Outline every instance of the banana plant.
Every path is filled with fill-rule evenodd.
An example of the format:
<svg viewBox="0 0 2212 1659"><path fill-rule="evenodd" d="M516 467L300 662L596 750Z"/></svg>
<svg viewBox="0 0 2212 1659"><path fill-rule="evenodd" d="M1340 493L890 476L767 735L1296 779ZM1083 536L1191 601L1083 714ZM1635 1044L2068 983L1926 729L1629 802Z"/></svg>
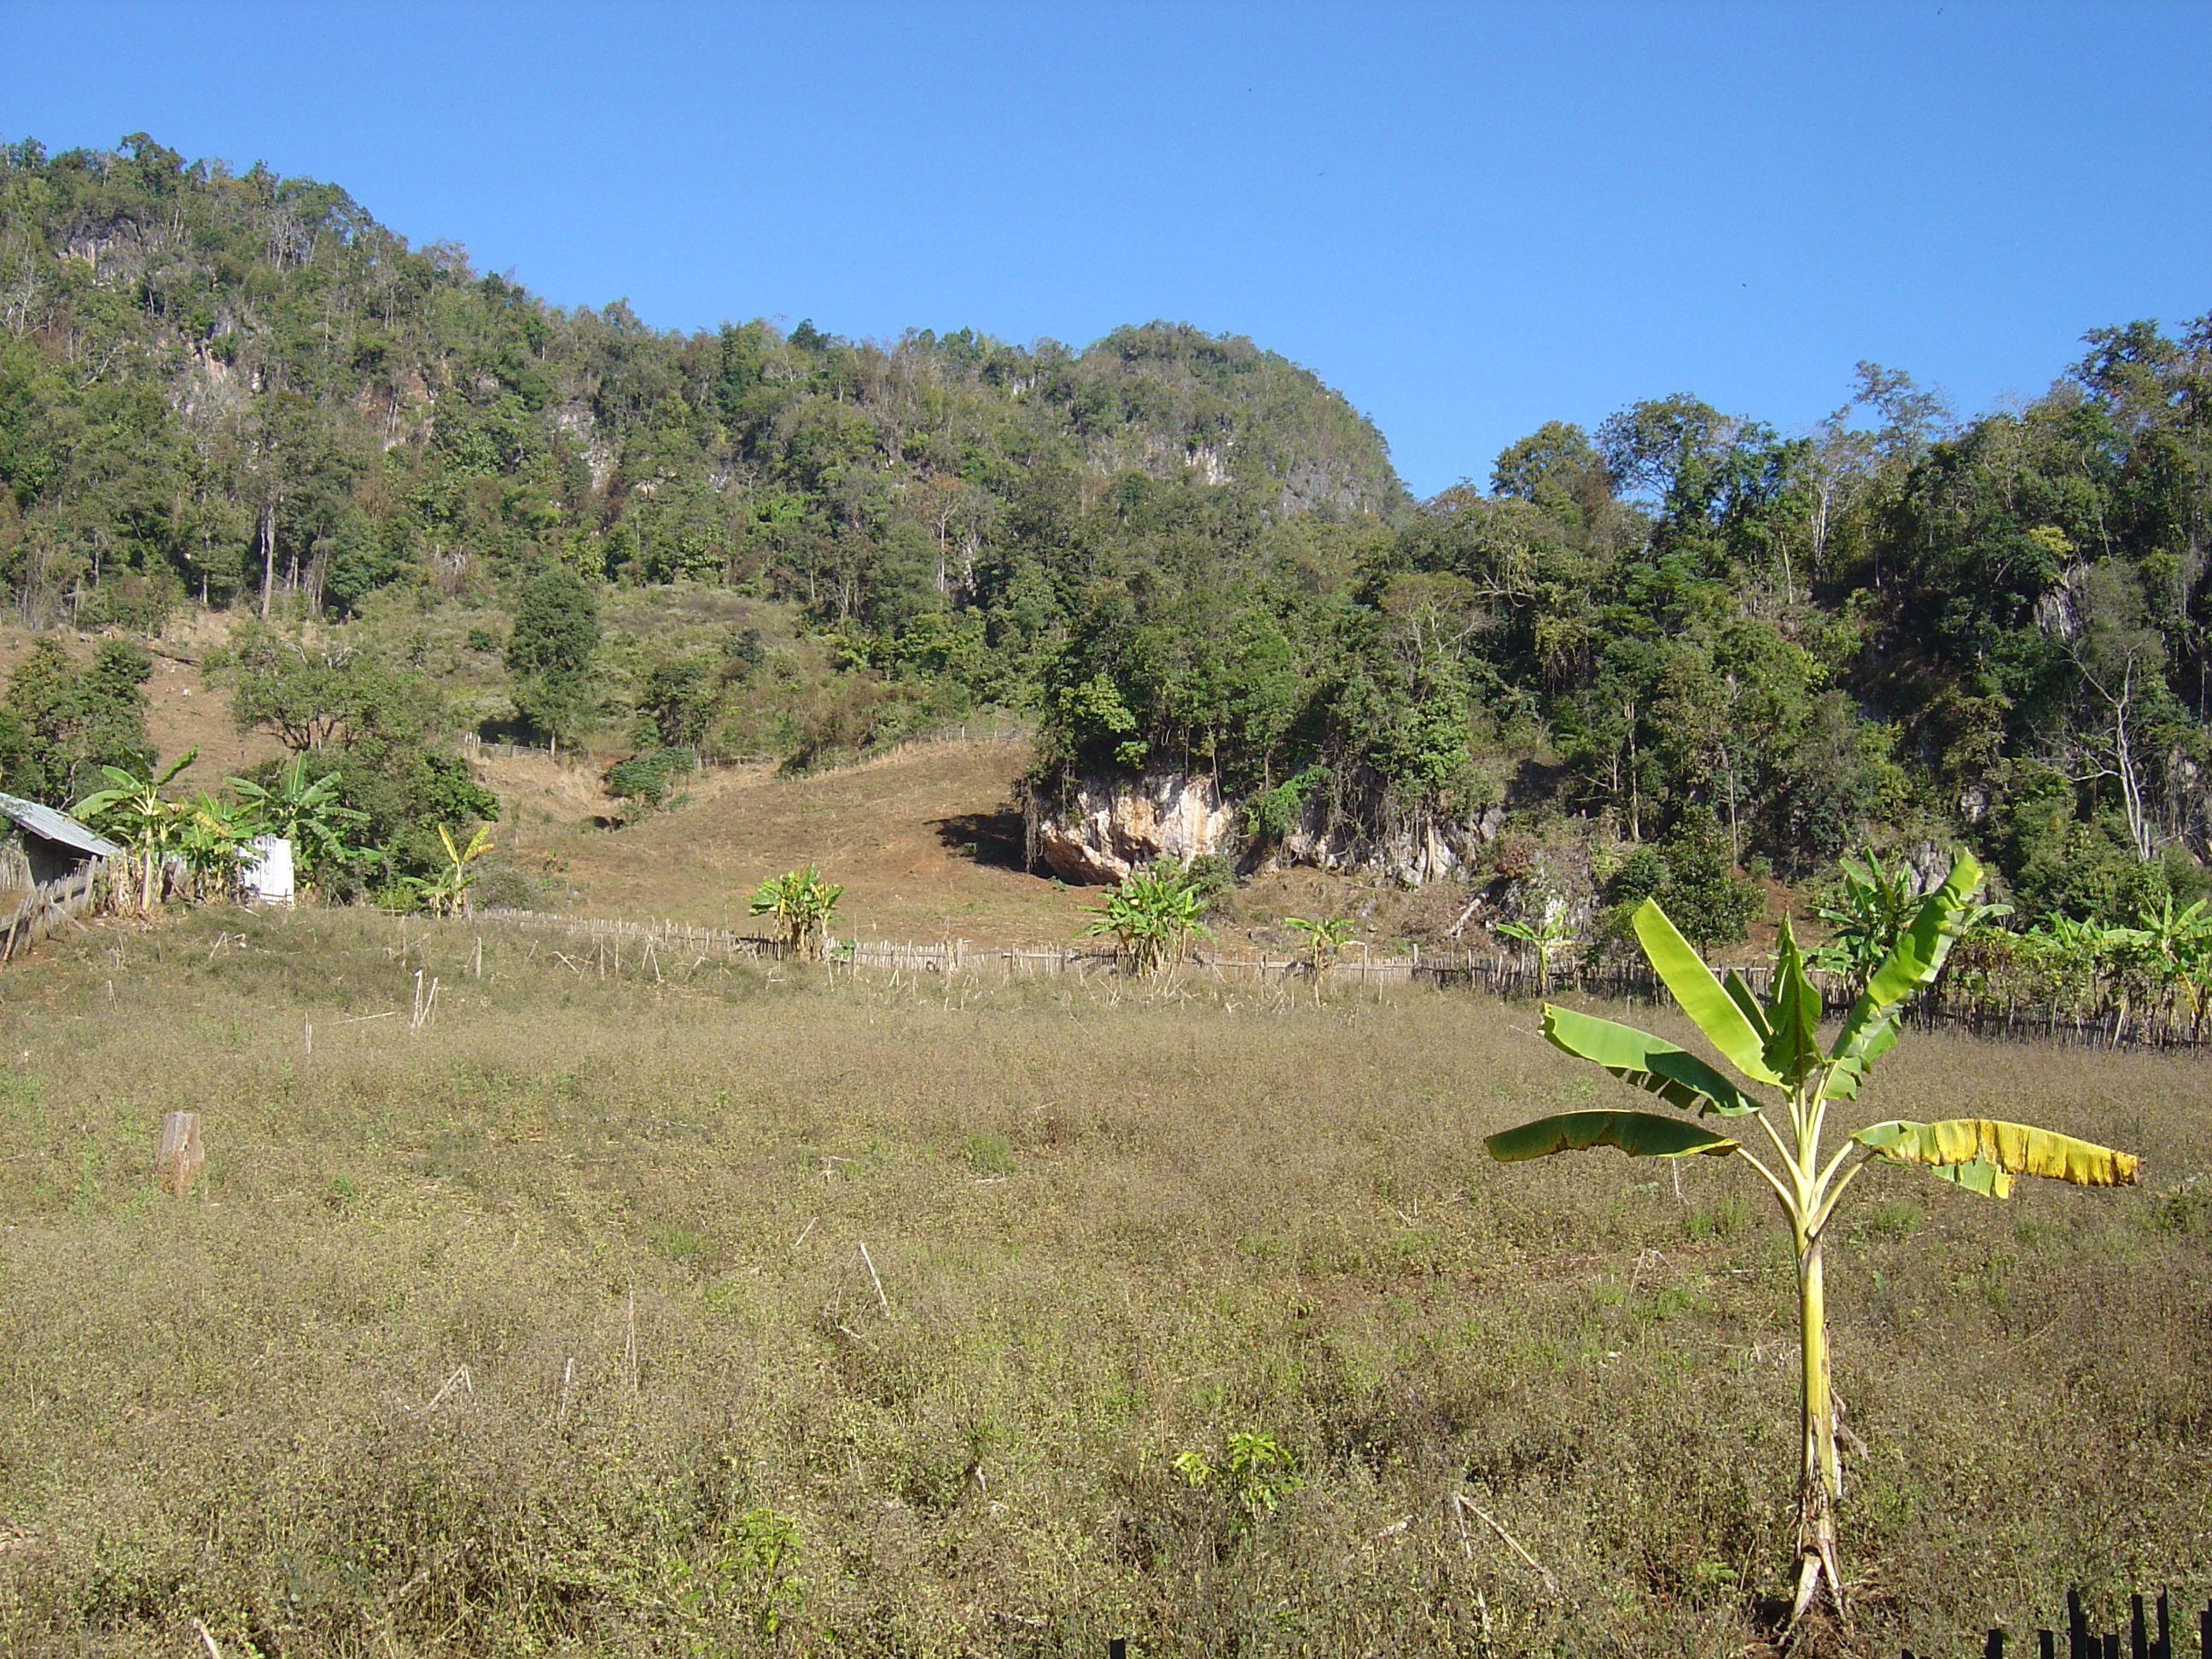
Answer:
<svg viewBox="0 0 2212 1659"><path fill-rule="evenodd" d="M142 910L151 913L160 898L162 869L182 835L191 809L165 799L160 792L197 758L197 747L187 751L159 774L137 775L111 764L100 766L108 787L83 797L72 809L74 816L113 832L140 870Z"/></svg>
<svg viewBox="0 0 2212 1659"><path fill-rule="evenodd" d="M1888 956L1915 914L1918 902L1911 866L1902 859L1894 867L1886 866L1870 846L1863 849L1861 866L1844 860L1838 866L1844 886L1838 901L1816 906L1814 914L1832 929L1828 942L1806 953L1807 966L1843 975L1854 995L1863 990L1872 973ZM2013 913L2010 905L1984 904L1974 907L1961 923L1960 933Z"/></svg>
<svg viewBox="0 0 2212 1659"><path fill-rule="evenodd" d="M2053 976L2055 986L2075 1011L2101 1009L2119 958L2128 951L2135 931L2097 921L2077 921L2063 914L2054 914L2042 919L2021 937L2030 951L2041 959ZM2124 987L2118 987L2113 994L2124 995Z"/></svg>
<svg viewBox="0 0 2212 1659"><path fill-rule="evenodd" d="M195 900L227 896L235 890L240 869L261 825L250 805L234 804L202 790L191 802L180 805L174 840L176 852L187 873L189 896Z"/></svg>
<svg viewBox="0 0 2212 1659"><path fill-rule="evenodd" d="M1808 965L1845 976L1856 991L1888 954L1899 935L1911 918L1916 904L1911 866L1901 860L1894 869L1886 866L1871 847L1863 848L1860 865L1845 859L1838 866L1843 889L1834 900L1815 906L1814 915L1832 928L1828 942L1807 953Z"/></svg>
<svg viewBox="0 0 2212 1659"><path fill-rule="evenodd" d="M1305 941L1310 973L1317 986L1324 964L1351 939L1352 921L1343 917L1319 918L1285 916L1285 925L1300 934Z"/></svg>
<svg viewBox="0 0 2212 1659"><path fill-rule="evenodd" d="M2202 1030L2209 976L2212 976L2212 916L2203 898L2178 909L2170 893L2159 908L2142 908L2137 912L2136 925L2123 948L2123 965L2138 973L2156 993L2163 994L2163 1017L2171 1023L2179 996L2185 991L2191 1001L2194 1029Z"/></svg>
<svg viewBox="0 0 2212 1659"><path fill-rule="evenodd" d="M2134 1183L2140 1167L2136 1157L2041 1128L1983 1118L1878 1121L1850 1133L1832 1151L1826 1142L1829 1107L1856 1097L1875 1061L1895 1042L1906 1000L1936 979L1953 944L1972 919L1980 866L1962 853L1942 885L1923 900L1826 1048L1815 1035L1822 1006L1785 919L1780 933L1771 1000L1759 1000L1735 971L1717 979L1654 901L1646 900L1632 920L1647 958L1681 1007L1749 1088L1693 1054L1642 1030L1553 1005L1545 1007L1544 1033L1552 1042L1692 1116L1672 1116L1638 1110L1586 1110L1551 1116L1487 1138L1491 1156L1506 1163L1609 1145L1632 1157L1718 1156L1742 1158L1771 1191L1790 1227L1796 1260L1801 1354L1801 1449L1794 1625L1823 1592L1842 1610L1834 1514L1843 1492L1826 1319L1823 1251L1826 1230L1847 1188L1870 1162L1917 1165L1976 1194L2002 1199L2023 1173L2093 1187ZM1730 1121L1728 1134L1697 1121L1711 1116Z"/></svg>
<svg viewBox="0 0 2212 1659"><path fill-rule="evenodd" d="M471 891L477 877L477 862L493 845L491 826L479 823L465 843L457 840L447 825L436 826L446 862L434 877L405 878L400 884L410 902L433 915L447 917L469 914Z"/></svg>
<svg viewBox="0 0 2212 1659"><path fill-rule="evenodd" d="M306 775L307 756L295 756L267 785L236 776L227 780L233 791L255 812L264 830L289 841L303 873L312 879L319 866L342 861L349 853L343 840L343 825L367 822L367 814L343 805L339 798L340 774L332 771L309 781Z"/></svg>
<svg viewBox="0 0 2212 1659"><path fill-rule="evenodd" d="M813 864L764 880L750 899L749 915L770 916L777 927L785 953L805 961L819 955L844 888L824 879Z"/></svg>
<svg viewBox="0 0 2212 1659"><path fill-rule="evenodd" d="M1179 959L1190 936L1213 937L1200 920L1206 902L1188 875L1170 860L1163 859L1131 870L1122 881L1109 890L1099 905L1087 907L1097 918L1081 930L1081 936L1112 936L1127 957L1132 972L1146 975Z"/></svg>
<svg viewBox="0 0 2212 1659"><path fill-rule="evenodd" d="M1554 961L1576 942L1577 936L1573 927L1565 921L1563 904L1557 898L1546 899L1539 921L1510 921L1494 925L1491 931L1498 936L1531 947L1536 955L1540 979L1539 995L1549 995Z"/></svg>

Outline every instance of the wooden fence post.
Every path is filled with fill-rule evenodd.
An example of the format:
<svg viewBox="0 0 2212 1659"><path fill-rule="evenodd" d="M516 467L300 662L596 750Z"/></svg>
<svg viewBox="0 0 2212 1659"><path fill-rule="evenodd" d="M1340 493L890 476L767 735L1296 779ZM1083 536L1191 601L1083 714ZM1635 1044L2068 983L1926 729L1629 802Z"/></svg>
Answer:
<svg viewBox="0 0 2212 1659"><path fill-rule="evenodd" d="M199 1133L199 1113L188 1111L174 1111L163 1116L154 1168L156 1184L163 1190L180 1196L188 1192L198 1177L205 1160Z"/></svg>

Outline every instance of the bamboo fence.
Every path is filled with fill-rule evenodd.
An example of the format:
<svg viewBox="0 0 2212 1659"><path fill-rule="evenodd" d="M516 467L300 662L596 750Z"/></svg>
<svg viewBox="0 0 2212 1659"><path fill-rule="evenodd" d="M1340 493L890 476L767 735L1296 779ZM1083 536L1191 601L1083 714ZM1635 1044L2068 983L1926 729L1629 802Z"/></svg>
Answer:
<svg viewBox="0 0 2212 1659"><path fill-rule="evenodd" d="M70 875L31 888L0 921L0 961L10 960L17 951L67 926L82 926L78 918L94 908L100 878L106 867L106 860L91 861Z"/></svg>
<svg viewBox="0 0 2212 1659"><path fill-rule="evenodd" d="M1308 953L1246 954L1198 948L1171 970L1179 976L1232 985L1309 984L1366 989L1413 984L1483 992L1510 1000L1575 994L1619 1002L1672 1005L1672 997L1648 967L1631 962L1543 970L1534 953L1421 949L1385 955L1358 944L1344 947L1316 970ZM2201 1029L2184 1011L2153 1006L2081 1014L2052 1006L1984 999L1941 984L1911 1008L1908 1021L1920 1029L1955 1028L1983 1036L2105 1048L2197 1048L2207 1046ZM1126 959L1114 949L1091 943L982 946L958 938L915 943L853 937L829 940L826 958L836 966L921 974L1033 976L1053 973L1114 974L1127 971ZM477 918L486 925L579 939L621 973L624 945L634 945L637 962L649 946L655 960L781 960L781 943L762 935L678 921L561 917L530 912L493 911ZM1851 1006L1852 990L1841 976L1816 972L1808 975L1822 995L1824 1018L1840 1018ZM1762 962L1735 968L1755 995L1771 996L1773 967Z"/></svg>

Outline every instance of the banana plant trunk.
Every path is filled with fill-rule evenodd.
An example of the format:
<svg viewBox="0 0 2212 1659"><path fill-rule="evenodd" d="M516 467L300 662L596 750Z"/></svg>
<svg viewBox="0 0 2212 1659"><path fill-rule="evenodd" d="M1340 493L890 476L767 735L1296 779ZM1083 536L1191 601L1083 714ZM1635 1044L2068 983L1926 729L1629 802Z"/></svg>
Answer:
<svg viewBox="0 0 2212 1659"><path fill-rule="evenodd" d="M1843 1493L1826 1323L1823 1243L1817 1233L1808 1237L1800 1232L1797 1239L1801 1323L1801 1405L1802 1449L1799 1488L1799 1579L1792 1619L1802 1618L1817 1595L1823 1573L1826 1574L1831 1599L1841 1606L1841 1586L1836 1577L1835 1508Z"/></svg>

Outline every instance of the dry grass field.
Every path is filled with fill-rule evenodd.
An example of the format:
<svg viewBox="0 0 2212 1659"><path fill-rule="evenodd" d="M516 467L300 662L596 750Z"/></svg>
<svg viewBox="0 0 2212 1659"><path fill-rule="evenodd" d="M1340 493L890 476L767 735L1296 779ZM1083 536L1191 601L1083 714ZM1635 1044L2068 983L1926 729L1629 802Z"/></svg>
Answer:
<svg viewBox="0 0 2212 1659"><path fill-rule="evenodd" d="M144 1656L222 1655L1099 1655L1120 1634L1138 1655L1736 1654L1784 1562L1793 1448L1788 1261L1758 1195L1734 1169L1589 1159L1493 1166L1480 1138L1535 1110L1612 1097L1613 1085L1544 1045L1531 1008L1422 989L1335 1000L1113 981L921 982L743 967L614 981L520 939L468 927L307 910L286 918L208 911L151 933L109 925L50 947L0 985L0 1652ZM1898 1170L1869 1176L1831 1262L1838 1385L1857 1436L1844 1524L1861 1652L1966 1652L1967 1632L2031 1614L2078 1583L2106 1615L2129 1586L2212 1589L2212 1135L2202 1064L1907 1037L1866 1109L2003 1112L2142 1151L2147 1184L2113 1194L2036 1186L1997 1206ZM149 1180L157 1119L172 1108L204 1113L207 1179L183 1200ZM1177 1453L1222 1465L1239 1434L1269 1436L1299 1484L1185 1480ZM416 972L440 981L434 1020L410 1030Z"/></svg>
<svg viewBox="0 0 2212 1659"><path fill-rule="evenodd" d="M762 879L812 860L847 888L841 928L900 939L965 939L994 943L1065 939L1087 920L1079 905L1097 896L1021 871L1021 820L1005 808L1030 756L1026 744L951 741L924 744L811 776L784 778L766 764L715 768L684 785L692 805L616 830L591 828L589 818L614 806L597 789L598 772L560 767L540 754L486 756L483 781L520 811L520 829L502 826L499 842L525 860L554 860L583 914L619 916L664 915L691 922L748 929L746 902Z"/></svg>

